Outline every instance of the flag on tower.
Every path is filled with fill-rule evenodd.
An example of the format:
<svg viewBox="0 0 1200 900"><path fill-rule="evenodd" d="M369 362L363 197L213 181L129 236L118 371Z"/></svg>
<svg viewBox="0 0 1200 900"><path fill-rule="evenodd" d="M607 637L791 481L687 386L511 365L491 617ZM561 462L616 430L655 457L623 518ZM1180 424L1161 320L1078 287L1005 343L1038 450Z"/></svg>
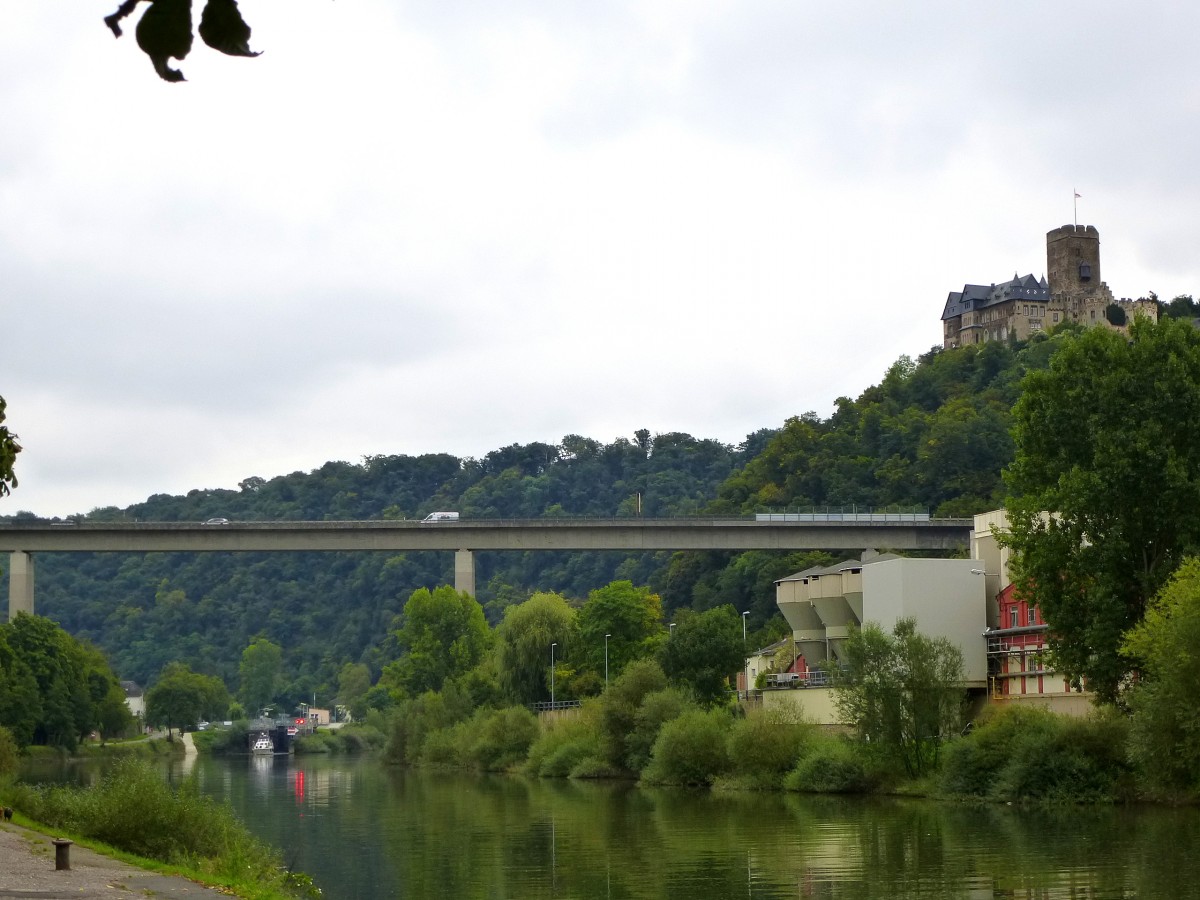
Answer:
<svg viewBox="0 0 1200 900"><path fill-rule="evenodd" d="M1074 196L1077 199L1081 198L1081 195L1075 191Z"/></svg>

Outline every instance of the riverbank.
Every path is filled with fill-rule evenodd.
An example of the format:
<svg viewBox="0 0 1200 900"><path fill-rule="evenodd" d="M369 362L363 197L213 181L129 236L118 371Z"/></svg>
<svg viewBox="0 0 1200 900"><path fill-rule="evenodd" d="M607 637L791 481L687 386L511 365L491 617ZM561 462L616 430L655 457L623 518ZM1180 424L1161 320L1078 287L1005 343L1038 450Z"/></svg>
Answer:
<svg viewBox="0 0 1200 900"><path fill-rule="evenodd" d="M0 874L0 896L35 897L109 898L117 896L164 897L229 897L229 891L200 884L180 875L145 869L76 844L69 848L70 870L56 870L53 836L22 826L7 822L0 826L0 857L3 861L3 870Z"/></svg>

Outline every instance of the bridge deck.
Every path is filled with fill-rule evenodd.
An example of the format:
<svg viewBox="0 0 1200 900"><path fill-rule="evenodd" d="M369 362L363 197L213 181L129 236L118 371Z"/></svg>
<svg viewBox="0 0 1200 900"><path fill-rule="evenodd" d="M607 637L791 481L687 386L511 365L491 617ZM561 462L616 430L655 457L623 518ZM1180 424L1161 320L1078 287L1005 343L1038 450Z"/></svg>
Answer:
<svg viewBox="0 0 1200 900"><path fill-rule="evenodd" d="M769 550L886 548L920 550L954 550L969 545L972 519L935 519L913 522L782 522L747 519L690 518L686 519L611 519L465 520L424 524L418 521L334 521L234 522L222 525L168 522L58 524L18 523L0 526L0 552L60 552L265 551L574 550L672 551L681 550Z"/></svg>

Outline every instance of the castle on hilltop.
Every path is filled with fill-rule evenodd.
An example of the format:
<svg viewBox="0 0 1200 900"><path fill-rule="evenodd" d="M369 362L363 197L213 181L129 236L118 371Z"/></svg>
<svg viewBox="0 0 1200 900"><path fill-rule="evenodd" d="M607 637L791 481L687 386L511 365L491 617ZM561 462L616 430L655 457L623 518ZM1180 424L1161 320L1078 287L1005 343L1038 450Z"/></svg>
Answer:
<svg viewBox="0 0 1200 900"><path fill-rule="evenodd" d="M942 317L945 349L1012 337L1023 339L1065 321L1074 321L1088 326L1101 325L1123 331L1134 316L1145 315L1157 321L1157 303L1153 300L1115 299L1110 289L1100 278L1099 234L1094 226L1065 225L1047 233L1047 277L1019 276L999 284L981 285L965 284L962 291L949 292Z"/></svg>

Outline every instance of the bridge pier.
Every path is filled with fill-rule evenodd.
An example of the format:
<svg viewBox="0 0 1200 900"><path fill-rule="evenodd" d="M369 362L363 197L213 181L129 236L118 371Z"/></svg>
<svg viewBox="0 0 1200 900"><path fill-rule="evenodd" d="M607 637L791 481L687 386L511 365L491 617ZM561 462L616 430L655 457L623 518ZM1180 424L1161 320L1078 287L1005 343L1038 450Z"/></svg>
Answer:
<svg viewBox="0 0 1200 900"><path fill-rule="evenodd" d="M464 592L473 597L475 596L475 582L476 576L474 554L472 550L466 549L460 549L455 552L454 571L454 589L459 592Z"/></svg>
<svg viewBox="0 0 1200 900"><path fill-rule="evenodd" d="M34 558L30 553L13 550L10 554L9 577L9 601L8 620L13 621L19 612L34 613Z"/></svg>

